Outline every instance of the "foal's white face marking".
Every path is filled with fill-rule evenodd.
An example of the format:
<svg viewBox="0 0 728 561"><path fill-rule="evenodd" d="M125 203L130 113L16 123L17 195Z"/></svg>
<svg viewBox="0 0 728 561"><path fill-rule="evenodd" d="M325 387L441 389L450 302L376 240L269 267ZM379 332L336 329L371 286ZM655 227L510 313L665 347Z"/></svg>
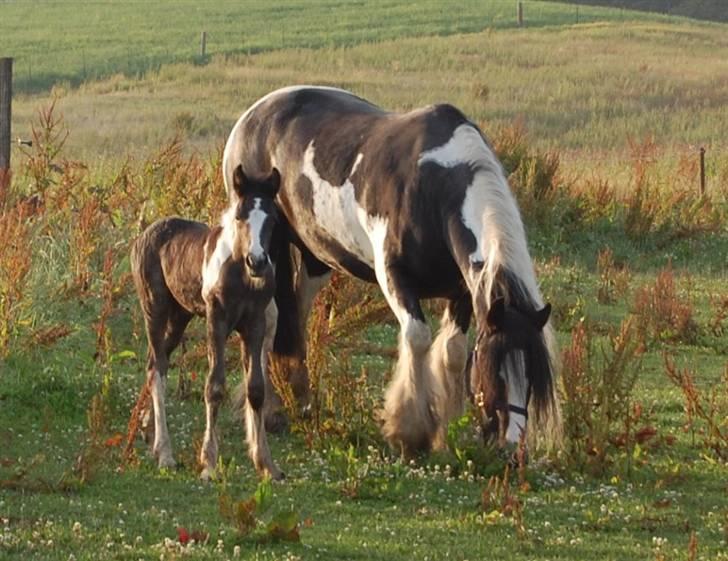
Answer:
<svg viewBox="0 0 728 561"><path fill-rule="evenodd" d="M341 186L336 186L321 177L314 164L315 147L312 141L308 146L304 155L301 174L309 179L312 185L314 206L313 211L321 228L348 251L370 266L374 264L374 256L371 243L364 228L362 219L366 217L366 213L358 204L355 198L354 186L351 180L363 158L363 154L359 153L356 158L349 176Z"/></svg>
<svg viewBox="0 0 728 561"><path fill-rule="evenodd" d="M249 253L254 257L260 257L266 254L262 244L261 236L263 227L268 216L266 212L261 209L261 198L254 198L254 208L250 212L248 218L248 222L250 230L250 242Z"/></svg>

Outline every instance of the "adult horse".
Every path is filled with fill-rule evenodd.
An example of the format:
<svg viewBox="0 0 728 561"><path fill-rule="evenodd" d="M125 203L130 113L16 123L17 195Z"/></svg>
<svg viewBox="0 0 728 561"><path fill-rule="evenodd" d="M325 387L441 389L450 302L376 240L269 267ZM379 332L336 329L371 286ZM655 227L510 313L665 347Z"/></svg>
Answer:
<svg viewBox="0 0 728 561"><path fill-rule="evenodd" d="M550 306L542 303L519 211L500 164L482 132L456 108L442 103L402 114L388 112L342 89L297 85L275 91L258 100L236 123L224 149L223 168L226 189L233 199L232 172L241 164L246 174L265 176L274 168L280 171L282 183L276 200L290 226L291 240L301 253L297 260L279 263L277 277L278 322L273 355L282 364L302 366L305 353L305 323L313 297L334 269L379 285L400 326L399 355L382 413L384 437L407 455L443 445L448 421L462 412L467 378L486 434L516 444L526 430L529 401L541 420L555 412L552 336L548 322ZM434 343L419 300L438 297L448 302ZM469 362L466 334L474 314L477 326L476 345ZM305 394L306 378L293 389Z"/></svg>

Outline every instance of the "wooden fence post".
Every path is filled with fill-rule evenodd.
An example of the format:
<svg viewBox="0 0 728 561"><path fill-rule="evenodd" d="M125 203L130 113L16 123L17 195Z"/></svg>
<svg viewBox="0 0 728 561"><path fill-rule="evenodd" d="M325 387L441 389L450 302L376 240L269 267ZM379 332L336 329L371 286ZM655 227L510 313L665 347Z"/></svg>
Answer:
<svg viewBox="0 0 728 561"><path fill-rule="evenodd" d="M0 58L0 196L5 189L9 180L10 166L11 124L12 77L12 72L13 58Z"/></svg>
<svg viewBox="0 0 728 561"><path fill-rule="evenodd" d="M519 27L523 27L523 4L522 0L518 0L517 3L517 23Z"/></svg>
<svg viewBox="0 0 728 561"><path fill-rule="evenodd" d="M206 31L202 31L201 33L200 44L200 56L203 60L204 59L206 55L206 43L207 35Z"/></svg>
<svg viewBox="0 0 728 561"><path fill-rule="evenodd" d="M705 195L706 188L705 167L705 148L701 146L700 151L700 192L701 196Z"/></svg>

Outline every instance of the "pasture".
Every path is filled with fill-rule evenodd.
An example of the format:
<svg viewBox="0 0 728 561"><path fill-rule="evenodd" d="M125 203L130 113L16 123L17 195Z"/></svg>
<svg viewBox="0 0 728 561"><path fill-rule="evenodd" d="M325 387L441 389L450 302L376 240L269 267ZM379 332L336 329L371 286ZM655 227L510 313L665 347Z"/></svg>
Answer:
<svg viewBox="0 0 728 561"><path fill-rule="evenodd" d="M157 35L142 23L138 3L0 3L0 33L18 58L13 135L35 140L33 148L14 149L13 181L0 202L0 559L580 559L728 560L728 144L728 45L725 26L583 6L576 26L572 5L525 2L542 19L515 30L513 2L461 2L456 9L434 2L314 2L290 1L276 6L184 3L144 5L145 21L166 21ZM130 279L129 248L143 226L171 213L215 223L225 204L220 169L221 146L236 118L255 98L291 82L343 86L389 109L404 110L444 99L464 109L492 138L521 206L541 287L551 304L562 354L563 445L556 451L541 451L526 465L509 471L498 454L480 445L467 416L450 428L449 451L404 463L383 444L375 415L391 367L397 328L376 289L339 278L318 299L309 325L316 414L292 420L289 433L269 436L273 456L288 476L284 483L259 483L246 455L242 427L225 404L219 423L222 475L215 483L201 483L196 461L204 427L203 385L207 367L203 322L192 323L187 341L173 358L168 391L168 421L180 467L159 471L139 440L125 456L127 424L143 380L146 346L142 319ZM698 194L697 147L707 147L707 194ZM210 25L209 60L194 60L202 22ZM229 390L239 381L239 350L231 341L228 353ZM36 9L47 15L30 29L26 23ZM434 302L427 310L435 322L440 308ZM39 61L40 45L55 53Z"/></svg>

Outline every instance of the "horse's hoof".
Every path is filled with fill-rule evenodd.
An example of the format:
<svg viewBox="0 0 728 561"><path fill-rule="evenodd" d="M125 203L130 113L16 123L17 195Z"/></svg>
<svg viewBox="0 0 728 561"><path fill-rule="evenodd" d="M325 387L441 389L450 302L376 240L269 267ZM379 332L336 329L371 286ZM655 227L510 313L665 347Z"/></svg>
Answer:
<svg viewBox="0 0 728 561"><path fill-rule="evenodd" d="M281 481L285 480L286 476L284 472L278 469L274 469L276 470L267 470L267 474L272 480L277 481Z"/></svg>
<svg viewBox="0 0 728 561"><path fill-rule="evenodd" d="M159 458L158 463L158 469L172 469L176 468L177 464L172 456L164 456Z"/></svg>
<svg viewBox="0 0 728 561"><path fill-rule="evenodd" d="M208 483L214 480L214 470L211 469L206 467L201 472L199 477L201 481Z"/></svg>

